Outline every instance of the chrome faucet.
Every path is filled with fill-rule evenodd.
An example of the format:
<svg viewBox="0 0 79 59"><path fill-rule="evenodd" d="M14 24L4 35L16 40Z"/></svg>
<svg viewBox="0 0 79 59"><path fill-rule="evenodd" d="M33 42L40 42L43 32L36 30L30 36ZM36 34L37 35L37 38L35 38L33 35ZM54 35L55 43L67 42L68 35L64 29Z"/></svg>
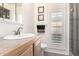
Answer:
<svg viewBox="0 0 79 59"><path fill-rule="evenodd" d="M24 29L21 27L19 27L15 32L14 30L15 34L16 35L20 35L21 33L20 29Z"/></svg>

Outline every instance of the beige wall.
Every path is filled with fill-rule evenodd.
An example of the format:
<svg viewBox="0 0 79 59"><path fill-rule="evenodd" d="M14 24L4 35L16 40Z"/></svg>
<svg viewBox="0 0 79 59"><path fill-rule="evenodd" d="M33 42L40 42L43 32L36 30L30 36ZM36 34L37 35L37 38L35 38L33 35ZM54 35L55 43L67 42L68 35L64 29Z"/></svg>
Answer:
<svg viewBox="0 0 79 59"><path fill-rule="evenodd" d="M34 19L33 16L34 18L33 5L32 3L23 3L23 8L22 6L23 10L23 28L25 29L22 31L27 33L28 32L33 33L34 31L34 21L33 23Z"/></svg>
<svg viewBox="0 0 79 59"><path fill-rule="evenodd" d="M37 29L36 26L39 25L45 25L45 27L46 25L45 30L46 28L45 33L41 34L40 36L42 37L41 40L42 43L46 43L48 41L47 38L49 39L49 35L48 26L49 23L47 13L47 7L48 9L47 4L37 3L39 4L34 4L34 26L35 34L39 34L37 33ZM38 21L38 7L40 6L44 6L44 14L43 12L44 16L44 21Z"/></svg>

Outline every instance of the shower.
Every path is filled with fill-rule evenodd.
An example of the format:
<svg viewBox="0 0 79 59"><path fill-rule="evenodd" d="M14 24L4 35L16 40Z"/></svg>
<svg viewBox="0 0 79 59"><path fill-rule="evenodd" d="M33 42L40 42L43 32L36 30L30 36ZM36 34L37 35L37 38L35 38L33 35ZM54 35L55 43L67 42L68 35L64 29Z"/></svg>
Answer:
<svg viewBox="0 0 79 59"><path fill-rule="evenodd" d="M79 3L70 3L70 51L73 55L78 56L79 56Z"/></svg>

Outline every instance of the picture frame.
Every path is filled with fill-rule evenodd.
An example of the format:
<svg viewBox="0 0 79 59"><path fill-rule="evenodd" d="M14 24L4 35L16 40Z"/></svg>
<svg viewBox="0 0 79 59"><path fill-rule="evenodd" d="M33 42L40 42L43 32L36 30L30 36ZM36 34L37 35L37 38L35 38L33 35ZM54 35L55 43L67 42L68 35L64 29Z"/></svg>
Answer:
<svg viewBox="0 0 79 59"><path fill-rule="evenodd" d="M38 6L38 13L44 13L44 6L40 6L39 8Z"/></svg>
<svg viewBox="0 0 79 59"><path fill-rule="evenodd" d="M44 14L40 14L39 16L38 14L38 21L44 21Z"/></svg>

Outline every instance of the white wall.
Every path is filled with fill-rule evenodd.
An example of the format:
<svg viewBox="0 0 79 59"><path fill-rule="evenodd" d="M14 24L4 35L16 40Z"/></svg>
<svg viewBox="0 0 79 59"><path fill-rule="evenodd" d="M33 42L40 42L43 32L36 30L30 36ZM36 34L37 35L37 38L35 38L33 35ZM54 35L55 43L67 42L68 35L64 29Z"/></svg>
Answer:
<svg viewBox="0 0 79 59"><path fill-rule="evenodd" d="M22 14L23 18L22 21L23 19L23 32L27 33L28 32L32 32L33 34L33 4L23 4L22 6L23 10ZM14 24L15 23L11 24L13 23L1 22L0 20L0 37L4 36L8 34L13 34L14 29L15 30L20 26L22 25Z"/></svg>
<svg viewBox="0 0 79 59"><path fill-rule="evenodd" d="M36 29L36 25L43 24L47 25L46 26L46 32L44 34L40 34L42 38L42 41L41 39L42 43L48 43L48 47L47 51L52 52L63 54L64 54L68 55L69 53L69 5L67 4L63 4L65 3L61 4L63 3L52 3L48 4L34 4L34 23L35 33L38 34ZM51 43L50 45L51 41L50 38L51 40L50 35L51 35L50 28L50 24L49 13L56 11L57 9L57 11L62 10L60 11L64 12L64 16L63 20L64 26L64 32L63 30L64 37L63 42L61 47L58 46L58 50L57 47L55 49L54 46L53 47ZM38 7L40 6L44 6L45 11L44 14L45 19L44 20L46 21L38 22L38 17L37 19L38 13ZM50 49L51 48L53 49Z"/></svg>
<svg viewBox="0 0 79 59"><path fill-rule="evenodd" d="M0 37L2 37L8 34L12 34L14 30L16 30L18 26L18 25L13 24L1 23L0 21Z"/></svg>
<svg viewBox="0 0 79 59"><path fill-rule="evenodd" d="M34 4L34 26L35 34L39 34L37 33L37 29L36 26L39 25L45 25L46 26L45 29L45 33L41 34L40 36L42 37L41 40L42 43L46 43L47 42L49 38L47 37L49 37L48 24L49 23L47 13L47 4L37 3L39 4ZM44 6L44 14L43 12L44 16L44 21L38 21L38 7L40 6Z"/></svg>
<svg viewBox="0 0 79 59"><path fill-rule="evenodd" d="M21 4L23 5L22 9L23 7L23 25L24 31L22 32L29 32L33 33L34 31L34 23L33 22L34 20L33 15L34 17L33 10L33 4L31 3L25 3Z"/></svg>

